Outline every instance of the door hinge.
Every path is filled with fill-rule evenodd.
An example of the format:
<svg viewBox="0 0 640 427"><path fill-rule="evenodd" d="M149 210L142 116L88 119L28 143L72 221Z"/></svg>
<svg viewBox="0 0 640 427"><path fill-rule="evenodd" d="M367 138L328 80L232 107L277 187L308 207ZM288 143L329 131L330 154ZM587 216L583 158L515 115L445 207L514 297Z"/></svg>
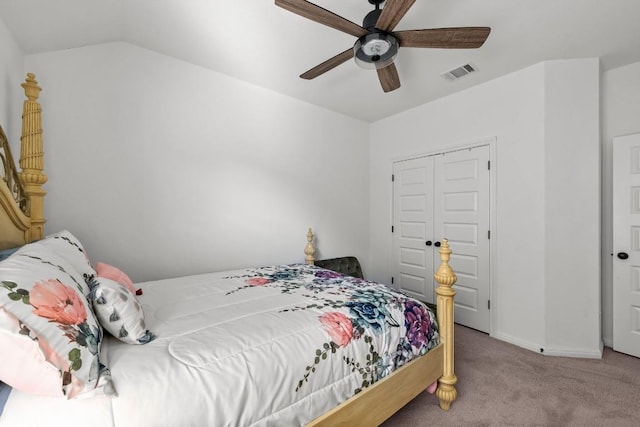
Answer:
<svg viewBox="0 0 640 427"><path fill-rule="evenodd" d="M489 229L487 233L488 239L492 238L491 237L491 233Z"/></svg>
<svg viewBox="0 0 640 427"><path fill-rule="evenodd" d="M488 161L488 170L492 169L491 168L491 163L492 162Z"/></svg>
<svg viewBox="0 0 640 427"><path fill-rule="evenodd" d="M490 300L488 300L487 303L488 310L492 309L491 308Z"/></svg>
<svg viewBox="0 0 640 427"><path fill-rule="evenodd" d="M392 224L391 230L392 234L394 231L394 227Z"/></svg>
<svg viewBox="0 0 640 427"><path fill-rule="evenodd" d="M396 175L392 174L391 179L392 182L396 181L395 180L395 176Z"/></svg>
<svg viewBox="0 0 640 427"><path fill-rule="evenodd" d="M394 278L392 275L391 280L391 284L394 284Z"/></svg>

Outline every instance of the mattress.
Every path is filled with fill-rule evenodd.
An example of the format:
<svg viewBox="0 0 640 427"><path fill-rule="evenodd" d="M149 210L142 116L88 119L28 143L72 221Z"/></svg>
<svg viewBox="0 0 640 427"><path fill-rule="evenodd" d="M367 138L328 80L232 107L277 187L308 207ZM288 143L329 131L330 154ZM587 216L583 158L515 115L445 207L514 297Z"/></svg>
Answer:
<svg viewBox="0 0 640 427"><path fill-rule="evenodd" d="M135 284L144 292L138 299L144 311L147 327L158 337L146 345L130 345L108 336L103 344L101 359L110 369L117 397L100 396L67 400L60 398L33 396L15 390L10 394L0 421L0 426L30 425L161 426L262 426L303 425L383 378L397 368L437 346L439 338L435 315L423 304L385 286L304 264L296 264L213 273Z"/></svg>

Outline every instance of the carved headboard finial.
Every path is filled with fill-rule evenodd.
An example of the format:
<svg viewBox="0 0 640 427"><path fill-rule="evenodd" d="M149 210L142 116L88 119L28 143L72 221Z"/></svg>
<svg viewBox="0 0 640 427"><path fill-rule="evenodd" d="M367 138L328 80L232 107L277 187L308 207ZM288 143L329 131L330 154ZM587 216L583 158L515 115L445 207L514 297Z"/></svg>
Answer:
<svg viewBox="0 0 640 427"><path fill-rule="evenodd" d="M25 93L29 101L35 101L39 98L39 94L42 89L38 85L38 83L35 78L35 74L31 73L27 73L27 76L24 83L21 84L25 91Z"/></svg>
<svg viewBox="0 0 640 427"><path fill-rule="evenodd" d="M21 147L19 164L21 169L20 176L27 197L29 201L28 206L31 219L31 226L29 240L35 240L44 238L44 225L46 221L44 217L43 200L46 193L41 186L47 182L48 178L44 171L44 156L42 132L41 106L37 100L41 89L38 84L33 73L28 73L22 86L28 99L24 101L23 108L22 123Z"/></svg>

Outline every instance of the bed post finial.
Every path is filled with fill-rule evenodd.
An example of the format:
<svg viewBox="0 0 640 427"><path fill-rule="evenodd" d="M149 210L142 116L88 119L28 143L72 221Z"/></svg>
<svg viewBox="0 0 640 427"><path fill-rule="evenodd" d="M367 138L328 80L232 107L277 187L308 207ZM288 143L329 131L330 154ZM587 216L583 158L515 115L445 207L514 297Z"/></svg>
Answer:
<svg viewBox="0 0 640 427"><path fill-rule="evenodd" d="M42 189L42 185L47 182L48 177L44 174L41 108L38 99L41 89L38 84L33 73L28 73L25 81L22 86L28 99L24 102L22 120L21 150L19 163L21 168L20 177L28 200L29 214L31 221L31 227L29 231L29 241L37 240L44 238L44 206L43 202L46 192Z"/></svg>
<svg viewBox="0 0 640 427"><path fill-rule="evenodd" d="M307 243L304 251L305 255L305 260L306 264L314 265L315 260L315 254L316 250L313 243L314 235L312 229L313 228L309 228L307 234Z"/></svg>
<svg viewBox="0 0 640 427"><path fill-rule="evenodd" d="M444 410L448 410L453 402L457 397L457 392L455 386L457 378L454 372L454 299L456 292L451 288L457 279L455 274L449 264L450 256L452 252L449 247L447 239L443 239L441 247L439 251L440 255L441 263L434 276L439 285L436 290L437 298L437 313L438 323L440 327L440 337L444 347L444 353L443 374L439 381L436 395L440 402L440 407Z"/></svg>

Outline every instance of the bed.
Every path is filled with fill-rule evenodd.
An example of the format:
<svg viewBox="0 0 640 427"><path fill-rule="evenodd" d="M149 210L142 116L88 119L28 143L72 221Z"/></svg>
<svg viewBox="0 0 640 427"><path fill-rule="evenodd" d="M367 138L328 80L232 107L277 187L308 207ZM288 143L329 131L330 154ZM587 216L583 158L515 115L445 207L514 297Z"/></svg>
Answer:
<svg viewBox="0 0 640 427"><path fill-rule="evenodd" d="M0 380L14 387L0 386L0 426L21 425L113 426L198 425L308 425L313 426L378 425L426 389L433 388L442 410L448 410L456 397L454 366L453 306L455 275L449 265L451 251L445 239L440 250L441 264L434 276L437 282L437 317L423 304L385 286L316 266L313 230L308 229L304 262L188 276L133 284L124 271L89 259L79 240L68 230L45 235L43 145L38 83L30 73L23 84L25 92L19 171L15 166L5 134L0 133L3 178L0 182L0 247L6 259L0 258L0 343L2 350Z"/></svg>

